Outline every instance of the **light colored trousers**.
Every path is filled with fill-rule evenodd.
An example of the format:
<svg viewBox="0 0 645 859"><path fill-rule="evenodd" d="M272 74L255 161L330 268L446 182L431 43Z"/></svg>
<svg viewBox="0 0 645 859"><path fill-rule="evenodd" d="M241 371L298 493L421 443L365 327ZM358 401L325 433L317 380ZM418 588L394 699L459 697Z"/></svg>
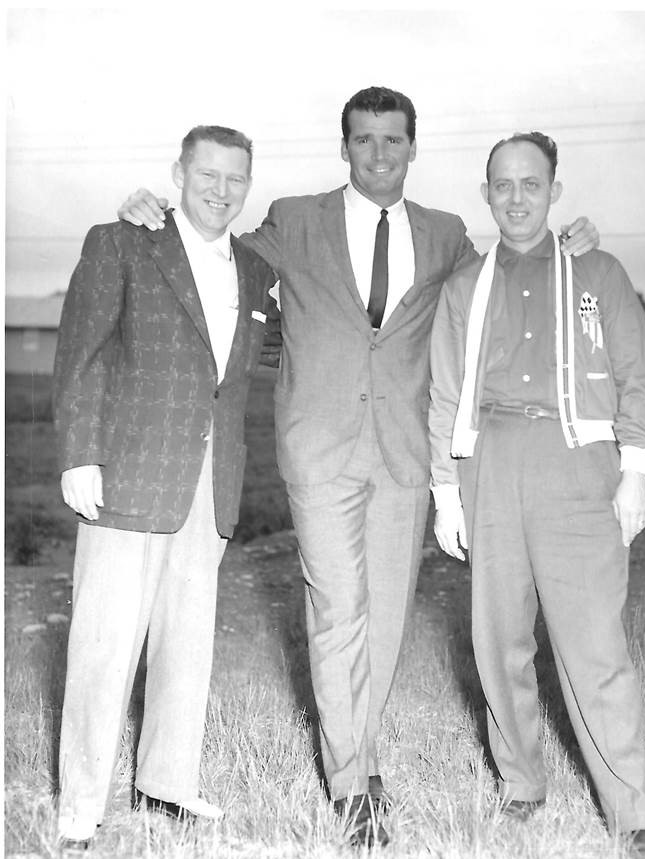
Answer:
<svg viewBox="0 0 645 859"><path fill-rule="evenodd" d="M197 797L206 706L211 674L217 586L217 569L227 543L215 529L212 487L212 453L207 451L190 513L183 527L175 534L142 533L79 524L75 561L73 612L69 638L66 684L61 727L59 829L61 836L90 837L103 817L139 657L147 633L147 669L143 723L137 753L136 787L152 797L178 803Z"/></svg>
<svg viewBox="0 0 645 859"><path fill-rule="evenodd" d="M611 504L620 476L615 443L599 442L572 450L567 449L559 421L495 413L484 420L473 459L460 461L461 485L471 551L473 594L473 635L475 655L488 708L488 727L491 750L501 777L500 790L508 800L537 800L545 797L546 781L541 742L537 684L533 660L536 650L534 631L539 597L568 713L610 830L626 831L645 828L645 755L642 698L638 679L629 655L622 616L627 594L628 557Z"/></svg>
<svg viewBox="0 0 645 859"><path fill-rule="evenodd" d="M332 800L368 791L368 777L379 774L377 738L400 652L405 623L414 594L429 503L429 487L402 487L393 480L382 457L371 415L368 411L352 457L341 475L323 484L311 486L287 484L289 501L300 550L302 569L306 584L306 614L312 682L319 718L323 766Z"/></svg>

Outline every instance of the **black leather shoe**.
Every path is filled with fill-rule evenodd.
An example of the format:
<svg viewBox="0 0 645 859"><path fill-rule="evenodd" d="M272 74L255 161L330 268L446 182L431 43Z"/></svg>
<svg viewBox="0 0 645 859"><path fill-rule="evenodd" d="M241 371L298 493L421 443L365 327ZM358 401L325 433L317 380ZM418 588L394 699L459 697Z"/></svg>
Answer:
<svg viewBox="0 0 645 859"><path fill-rule="evenodd" d="M376 811L384 815L390 812L392 805L392 801L390 796L385 790L383 786L382 780L380 775L369 776L369 782L368 791Z"/></svg>
<svg viewBox="0 0 645 859"><path fill-rule="evenodd" d="M345 831L351 846L359 848L366 845L370 849L377 843L381 846L386 846L389 842L389 836L383 826L378 822L376 810L372 799L369 794L355 795L349 805L346 798L334 801L334 811L345 820Z"/></svg>
<svg viewBox="0 0 645 859"><path fill-rule="evenodd" d="M628 843L629 856L635 859L640 859L640 857L645 857L645 829L634 830L630 835L630 839Z"/></svg>
<svg viewBox="0 0 645 859"><path fill-rule="evenodd" d="M158 813L172 818L182 822L191 822L195 820L197 816L182 806L171 802L154 798L147 795L135 788L135 797L132 810L139 811L145 810L151 813Z"/></svg>
<svg viewBox="0 0 645 859"><path fill-rule="evenodd" d="M58 846L60 859L75 859L75 857L85 856L91 845L91 839L76 839L62 838L59 842Z"/></svg>
<svg viewBox="0 0 645 859"><path fill-rule="evenodd" d="M545 805L545 799L534 801L512 800L505 803L502 807L502 813L511 818L519 822L524 822L536 811Z"/></svg>

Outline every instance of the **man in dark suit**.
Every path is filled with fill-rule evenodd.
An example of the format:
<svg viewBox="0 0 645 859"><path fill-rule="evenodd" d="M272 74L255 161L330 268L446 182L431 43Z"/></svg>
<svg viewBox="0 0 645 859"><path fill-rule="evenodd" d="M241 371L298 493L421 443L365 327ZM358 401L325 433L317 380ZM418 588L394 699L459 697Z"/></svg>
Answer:
<svg viewBox="0 0 645 859"><path fill-rule="evenodd" d="M343 108L341 156L350 166L350 184L328 193L274 201L261 227L241 239L266 259L280 277L283 349L275 396L278 463L287 487L307 588L307 620L312 681L319 715L323 766L334 808L349 822L348 833L353 844L388 843L388 835L375 812L386 810L389 801L383 789L376 747L383 711L391 688L418 571L429 502L430 455L427 426L429 402L429 335L440 286L451 272L478 258L460 217L403 200L403 186L409 165L416 157L415 108L405 95L380 86L356 93ZM142 188L119 209L120 216L154 229L163 226L163 213L154 196ZM594 230L580 222L573 227L572 251L591 245L586 234Z"/></svg>
<svg viewBox="0 0 645 859"><path fill-rule="evenodd" d="M137 752L136 799L138 805L179 817L217 817L217 809L198 797L198 777L212 659L218 566L237 519L244 467L243 422L250 379L260 356L271 299L267 293L276 278L264 260L230 234L229 224L242 208L251 183L252 144L241 132L217 126L198 126L185 137L172 177L181 190L181 207L169 217L164 233L156 233L121 222L93 227L88 234L64 303L54 374L54 400L64 500L80 515L74 571L74 600L61 731L59 833L64 852L86 848L103 818L136 665L147 634L147 678L143 723Z"/></svg>

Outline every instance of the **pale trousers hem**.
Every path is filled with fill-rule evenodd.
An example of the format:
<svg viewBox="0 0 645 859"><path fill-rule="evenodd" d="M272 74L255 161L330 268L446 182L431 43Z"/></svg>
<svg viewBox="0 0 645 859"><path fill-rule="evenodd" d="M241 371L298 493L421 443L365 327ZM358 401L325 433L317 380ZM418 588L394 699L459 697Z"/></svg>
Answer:
<svg viewBox="0 0 645 859"><path fill-rule="evenodd" d="M149 797L183 806L189 805L194 800L198 798L198 791L196 790L189 794L185 794L178 795L176 787L170 784L157 781L135 778L135 788Z"/></svg>
<svg viewBox="0 0 645 859"><path fill-rule="evenodd" d="M88 840L94 837L97 827L101 824L102 820L97 820L95 816L85 817L78 815L58 815L57 838L60 840L64 839L77 840Z"/></svg>
<svg viewBox="0 0 645 859"><path fill-rule="evenodd" d="M545 783L540 786L533 786L521 783L512 783L502 780L498 780L498 791L503 803L514 801L529 802L539 802L546 799L547 792Z"/></svg>
<svg viewBox="0 0 645 859"><path fill-rule="evenodd" d="M137 752L137 781L148 786L163 783L169 788L159 798L174 802L198 794L200 761L212 664L218 567L227 542L217 534L213 505L212 456L209 442L191 509L182 528L174 534L144 533L79 524L74 571L74 604L70 632L65 695L61 725L59 827L79 831L101 822L110 793L135 672L146 635L148 639L146 685L142 727Z"/></svg>

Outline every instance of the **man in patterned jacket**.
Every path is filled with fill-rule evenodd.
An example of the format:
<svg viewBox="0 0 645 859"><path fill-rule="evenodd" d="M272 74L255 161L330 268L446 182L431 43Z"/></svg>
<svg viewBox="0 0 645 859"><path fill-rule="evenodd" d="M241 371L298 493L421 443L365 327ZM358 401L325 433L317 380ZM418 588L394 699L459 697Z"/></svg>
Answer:
<svg viewBox="0 0 645 859"><path fill-rule="evenodd" d="M634 853L645 856L645 750L642 740L642 699L621 619L627 593L629 544L645 524L645 313L620 263L606 252L592 251L578 258L565 257L547 223L549 208L560 196L561 186L555 179L557 148L550 138L534 131L498 142L490 154L482 192L499 227L500 239L487 256L449 278L439 300L431 341L431 470L437 511L434 530L443 549L459 559L469 545L473 587L473 637L475 654L487 705L490 745L499 773L503 810L522 821L545 802L546 782L539 735L540 723L534 661L534 626L539 599L545 619L568 712L610 830L630 834Z"/></svg>
<svg viewBox="0 0 645 859"><path fill-rule="evenodd" d="M86 849L103 817L136 667L147 634L147 675L144 718L137 753L136 804L181 818L217 816L217 809L198 797L198 777L212 659L218 565L237 519L245 458L243 423L250 378L260 357L268 312L274 309L268 292L275 279L269 265L230 234L229 225L242 208L251 183L252 144L241 132L217 126L198 126L185 137L172 177L181 191L181 206L170 218L166 231L156 233L121 222L93 227L88 234L64 304L54 374L54 399L64 500L80 515L74 571L74 597L61 734L59 831L64 853Z"/></svg>

